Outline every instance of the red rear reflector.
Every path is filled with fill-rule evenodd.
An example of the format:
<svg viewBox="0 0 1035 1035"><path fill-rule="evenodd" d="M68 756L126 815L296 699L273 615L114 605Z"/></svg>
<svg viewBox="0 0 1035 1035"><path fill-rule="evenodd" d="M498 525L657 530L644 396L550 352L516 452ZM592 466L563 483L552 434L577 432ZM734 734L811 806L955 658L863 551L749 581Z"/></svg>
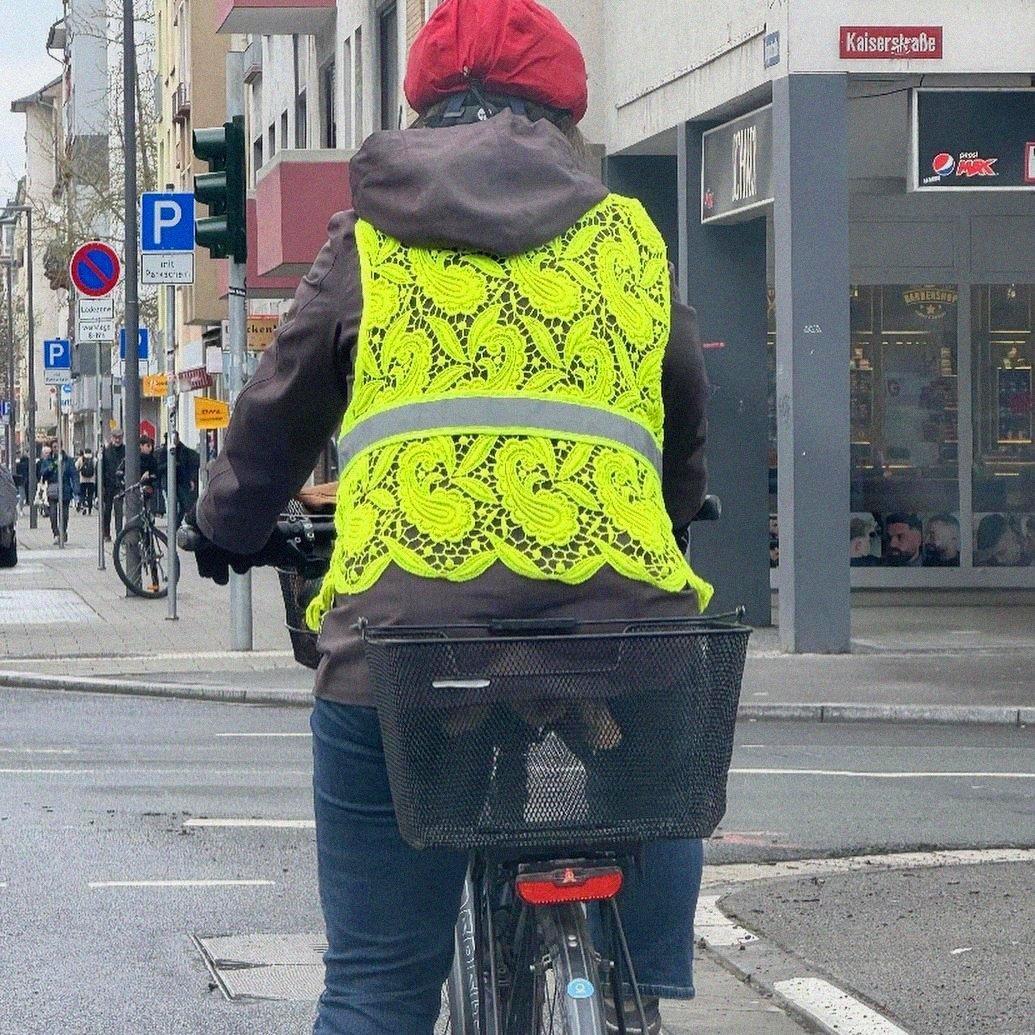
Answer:
<svg viewBox="0 0 1035 1035"><path fill-rule="evenodd" d="M624 875L619 867L587 870L568 868L547 873L522 874L517 877L516 886L519 897L528 904L537 906L579 901L594 901L614 898L621 890Z"/></svg>

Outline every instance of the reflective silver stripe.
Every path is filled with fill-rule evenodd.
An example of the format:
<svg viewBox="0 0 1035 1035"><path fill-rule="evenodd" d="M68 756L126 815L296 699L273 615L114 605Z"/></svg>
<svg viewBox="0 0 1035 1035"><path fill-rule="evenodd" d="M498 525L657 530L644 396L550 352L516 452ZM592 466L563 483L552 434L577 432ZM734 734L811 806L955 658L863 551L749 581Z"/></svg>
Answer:
<svg viewBox="0 0 1035 1035"><path fill-rule="evenodd" d="M464 432L499 431L519 428L557 436L585 436L613 441L638 452L661 474L661 450L648 430L633 420L623 415L581 404L537 399L482 397L464 398L411 403L385 410L365 419L340 438L339 445L339 470L343 472L349 463L360 453L383 440L402 435L432 434L438 431L460 429Z"/></svg>

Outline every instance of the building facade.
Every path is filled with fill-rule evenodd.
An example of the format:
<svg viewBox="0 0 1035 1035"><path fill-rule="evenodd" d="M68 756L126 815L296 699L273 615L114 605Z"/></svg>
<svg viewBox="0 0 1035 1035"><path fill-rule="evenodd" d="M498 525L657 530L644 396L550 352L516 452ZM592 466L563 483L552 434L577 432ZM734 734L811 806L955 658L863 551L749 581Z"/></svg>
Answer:
<svg viewBox="0 0 1035 1035"><path fill-rule="evenodd" d="M546 0L584 45L590 75L591 105L583 132L604 154L609 185L642 198L668 240L683 292L698 310L713 389L710 444L712 487L725 498L724 522L695 534L698 566L718 583L720 603L745 603L754 622L767 623L775 588L783 643L791 650L838 651L849 648L852 589L914 590L935 601L954 591L1035 591L1035 448L1032 444L1031 368L1035 363L1035 184L1024 180L1025 145L1035 137L1030 98L1035 9L1028 0L963 5L947 0L730 0L721 10L698 0L676 6L591 0ZM409 120L401 85L407 46L434 4L417 0L216 0L216 27L249 49L248 106L256 243L248 277L259 295L286 297L321 245L326 219L349 202L346 163L367 133Z"/></svg>

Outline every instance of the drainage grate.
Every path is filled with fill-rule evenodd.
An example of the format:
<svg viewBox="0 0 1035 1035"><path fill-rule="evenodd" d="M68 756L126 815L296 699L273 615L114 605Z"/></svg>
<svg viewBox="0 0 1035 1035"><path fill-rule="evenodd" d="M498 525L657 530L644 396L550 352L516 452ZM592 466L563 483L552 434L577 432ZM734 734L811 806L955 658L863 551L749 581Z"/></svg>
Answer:
<svg viewBox="0 0 1035 1035"><path fill-rule="evenodd" d="M268 999L286 1001L315 1001L322 991L324 972L322 956L327 947L324 938L319 934L281 935L254 935L194 938L209 968L226 997L232 1001L247 999Z"/></svg>
<svg viewBox="0 0 1035 1035"><path fill-rule="evenodd" d="M211 937L194 936L193 940L202 954L206 965L226 998L231 1001L244 1002L258 999L282 1001L315 1002L323 991L324 970L322 956L327 947L325 939L320 934L295 934L291 935L254 935ZM443 989L443 1011L435 1029L436 1035L448 1030L445 994Z"/></svg>
<svg viewBox="0 0 1035 1035"><path fill-rule="evenodd" d="M0 625L80 624L98 620L96 613L72 590L58 589L0 591Z"/></svg>

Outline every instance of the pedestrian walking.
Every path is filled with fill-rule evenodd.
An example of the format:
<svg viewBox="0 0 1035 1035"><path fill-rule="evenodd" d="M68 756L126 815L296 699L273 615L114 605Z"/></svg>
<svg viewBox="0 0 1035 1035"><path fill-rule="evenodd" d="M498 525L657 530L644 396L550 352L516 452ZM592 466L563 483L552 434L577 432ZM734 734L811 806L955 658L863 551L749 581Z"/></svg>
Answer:
<svg viewBox="0 0 1035 1035"><path fill-rule="evenodd" d="M122 530L124 514L124 502L120 494L125 490L125 448L123 432L119 429L114 429L111 433L109 444L104 448L102 460L102 472L104 492L103 505L103 535L106 542L111 542L112 516L114 512L116 534Z"/></svg>
<svg viewBox="0 0 1035 1035"><path fill-rule="evenodd" d="M17 549L16 526L19 512L20 492L15 483L15 478L5 465L0 464L0 568L11 568L17 564Z"/></svg>
<svg viewBox="0 0 1035 1035"><path fill-rule="evenodd" d="M70 510L78 489L78 480L74 462L65 452L52 445L51 454L41 465L41 481L46 487L46 496L49 516L55 545L67 540L67 533Z"/></svg>
<svg viewBox="0 0 1035 1035"><path fill-rule="evenodd" d="M80 506L81 512L91 516L96 498L97 478L96 459L91 448L87 447L82 452L76 464L80 485Z"/></svg>
<svg viewBox="0 0 1035 1035"><path fill-rule="evenodd" d="M497 618L647 618L695 615L712 594L683 556L687 530L703 499L706 380L694 314L675 295L663 237L638 201L612 194L590 171L577 125L587 110L587 74L580 46L551 12L533 0L444 0L418 35L410 54L405 93L420 120L408 130L374 133L351 160L352 210L333 218L328 242L298 290L292 312L238 403L194 521L199 573L225 584L229 572L277 561L277 514L308 476L347 408L337 512L340 535L324 589L308 612L322 651L312 718L318 878L330 949L314 1035L432 1035L454 951L453 931L467 863L465 852L411 850L395 824L379 727L357 622L421 626L439 620L478 624ZM610 1003L609 1030L641 1035L662 1030L658 997L691 998L694 912L702 875L702 842L674 840L645 845L641 870L627 878L622 910L648 1023L629 1002ZM349 455L344 448L353 427L370 436ZM370 899L373 886L381 887L390 910Z"/></svg>
<svg viewBox="0 0 1035 1035"><path fill-rule="evenodd" d="M20 499L24 506L28 506L30 501L28 496L29 490L29 457L23 452L17 460L15 468L15 482L19 491Z"/></svg>

